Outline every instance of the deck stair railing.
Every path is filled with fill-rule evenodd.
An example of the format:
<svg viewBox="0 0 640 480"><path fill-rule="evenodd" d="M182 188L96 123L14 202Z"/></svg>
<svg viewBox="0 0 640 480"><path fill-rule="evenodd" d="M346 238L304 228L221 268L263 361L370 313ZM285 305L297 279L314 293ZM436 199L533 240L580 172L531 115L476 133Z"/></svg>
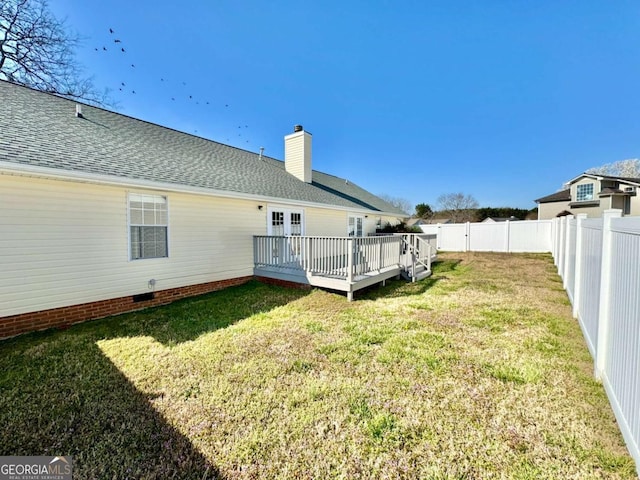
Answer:
<svg viewBox="0 0 640 480"><path fill-rule="evenodd" d="M405 271L414 283L419 278L418 271L421 270L427 272L431 272L431 262L434 255L435 251L429 240L433 240L430 235L412 234L402 234L405 253L404 264Z"/></svg>

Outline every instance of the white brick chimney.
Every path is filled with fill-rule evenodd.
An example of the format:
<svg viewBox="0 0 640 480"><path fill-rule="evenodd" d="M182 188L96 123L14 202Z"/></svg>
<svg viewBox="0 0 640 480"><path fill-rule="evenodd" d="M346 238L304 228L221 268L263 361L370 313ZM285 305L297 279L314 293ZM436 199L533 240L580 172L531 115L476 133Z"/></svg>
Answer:
<svg viewBox="0 0 640 480"><path fill-rule="evenodd" d="M312 169L311 165L312 159L312 135L304 130L301 125L295 125L293 133L285 136L285 151L284 155L285 159L285 168L287 172L293 175L297 178L307 183L312 183Z"/></svg>

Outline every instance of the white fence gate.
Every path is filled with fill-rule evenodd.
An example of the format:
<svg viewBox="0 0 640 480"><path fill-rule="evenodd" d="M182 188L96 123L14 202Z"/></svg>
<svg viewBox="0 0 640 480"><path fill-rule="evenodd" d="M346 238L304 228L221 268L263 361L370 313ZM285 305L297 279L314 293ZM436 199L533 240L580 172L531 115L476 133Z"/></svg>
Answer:
<svg viewBox="0 0 640 480"><path fill-rule="evenodd" d="M573 307L573 315L577 318L595 364L595 376L602 381L629 451L640 470L640 217L621 217L621 210L608 210L601 219L587 219L585 215L563 217L551 220L506 222L487 224L442 224L420 226L425 233L437 233L437 249L451 251L538 252L551 252Z"/></svg>
<svg viewBox="0 0 640 480"><path fill-rule="evenodd" d="M492 223L472 223L424 225L420 226L424 233L438 234L438 249L448 251L482 251L505 252L551 252L553 235L552 236L553 220L540 220L538 221L511 221Z"/></svg>

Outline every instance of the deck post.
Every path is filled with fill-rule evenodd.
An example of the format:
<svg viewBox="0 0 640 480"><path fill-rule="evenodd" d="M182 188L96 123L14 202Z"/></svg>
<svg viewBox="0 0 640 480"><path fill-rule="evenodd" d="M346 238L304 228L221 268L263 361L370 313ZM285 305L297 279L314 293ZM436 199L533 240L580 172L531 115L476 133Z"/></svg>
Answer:
<svg viewBox="0 0 640 480"><path fill-rule="evenodd" d="M354 268L354 239L350 237L347 241L348 251L347 275L347 280L349 284L353 284Z"/></svg>
<svg viewBox="0 0 640 480"><path fill-rule="evenodd" d="M383 238L385 237L379 237L378 239L379 253L379 257L378 272L382 271L383 259Z"/></svg>

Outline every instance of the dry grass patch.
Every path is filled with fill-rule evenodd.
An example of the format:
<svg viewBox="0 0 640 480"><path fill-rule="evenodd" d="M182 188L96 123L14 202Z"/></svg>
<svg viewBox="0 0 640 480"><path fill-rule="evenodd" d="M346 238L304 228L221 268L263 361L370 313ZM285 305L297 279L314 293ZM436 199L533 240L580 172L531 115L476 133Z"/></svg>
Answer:
<svg viewBox="0 0 640 480"><path fill-rule="evenodd" d="M26 336L0 344L0 426L0 455L56 453L76 455L77 478L113 477L162 478L635 478L634 466L624 446L602 387L592 379L592 363L547 255L443 254L432 278L413 284L392 281L387 287L370 290L354 302L322 291L300 292L253 283L169 306L82 325L63 331Z"/></svg>

